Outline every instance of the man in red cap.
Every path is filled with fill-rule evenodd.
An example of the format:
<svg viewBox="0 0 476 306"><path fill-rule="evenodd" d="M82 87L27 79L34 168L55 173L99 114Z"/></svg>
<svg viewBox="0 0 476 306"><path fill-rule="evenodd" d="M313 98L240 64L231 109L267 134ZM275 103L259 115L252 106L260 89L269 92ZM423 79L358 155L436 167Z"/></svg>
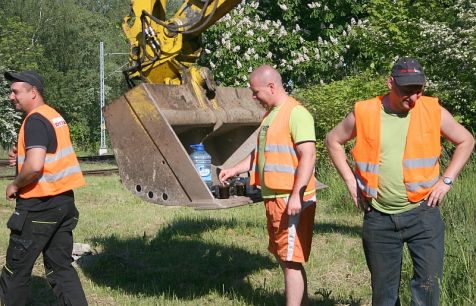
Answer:
<svg viewBox="0 0 476 306"><path fill-rule="evenodd" d="M44 85L42 77L32 70L18 73L7 72L4 77L11 82L11 90L10 99L17 109L27 114L19 131L17 146L9 153L10 163L17 166L17 176L6 188L6 200L16 200L16 209L6 224L11 231L6 257L6 262L0 277L0 297L2 305L13 306L26 305L28 297L28 287L33 266L40 253L43 254L46 277L61 305L88 305L78 276L71 264L73 243L72 232L78 222L79 214L75 206L73 189L84 185L84 179L71 143L68 126L60 114L46 104L43 99Z"/></svg>
<svg viewBox="0 0 476 306"><path fill-rule="evenodd" d="M439 205L469 158L474 146L474 140L471 134L453 118L447 110L440 106L439 99L422 95L426 79L421 65L414 58L400 58L393 67L392 73L387 82L389 93L369 100L357 102L353 111L326 136L326 145L335 166L345 182L356 207L362 207L365 212L363 224L363 243L366 259L371 275L373 305L400 305L399 292L403 245L407 244L413 261L414 275L411 282L412 305L439 305L440 286L442 277L444 246L444 225L440 214ZM440 178L439 161L441 150L440 139L442 135L457 146L450 162ZM354 137L356 141L352 151L355 167L354 171L349 167L343 145Z"/></svg>

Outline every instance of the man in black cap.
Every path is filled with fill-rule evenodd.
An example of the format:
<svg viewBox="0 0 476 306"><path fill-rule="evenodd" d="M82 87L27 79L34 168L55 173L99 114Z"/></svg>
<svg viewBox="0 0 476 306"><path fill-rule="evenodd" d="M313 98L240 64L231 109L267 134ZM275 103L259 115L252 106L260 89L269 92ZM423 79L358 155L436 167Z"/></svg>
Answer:
<svg viewBox="0 0 476 306"><path fill-rule="evenodd" d="M46 277L61 305L88 305L78 276L71 264L73 243L72 232L78 222L79 214L75 206L73 189L84 185L84 179L71 143L68 126L62 116L44 102L43 96L44 88L43 78L33 70L17 73L8 72L3 75L11 82L11 90L10 99L17 109L24 112L26 116L19 132L17 144L9 154L10 164L17 166L17 176L6 188L6 200L16 200L16 209L6 224L11 231L6 257L6 262L0 277L0 297L2 305L13 306L26 305L28 297L28 287L33 266L40 253L43 254Z"/></svg>
<svg viewBox="0 0 476 306"><path fill-rule="evenodd" d="M335 166L345 182L356 207L362 208L365 212L363 224L363 244L367 263L371 276L373 305L400 305L399 292L403 247L406 242L413 261L414 274L411 283L412 305L439 305L440 288L443 266L444 244L444 226L439 209L439 205L469 158L474 146L473 136L445 109L441 107L437 98L422 96L426 79L421 65L414 58L400 58L394 65L387 83L390 93L369 100L357 102L353 111L326 136L326 145ZM444 136L456 146L452 159L440 177L439 160L441 151L440 136ZM343 145L354 137L356 141L352 151L355 167L354 172L347 162Z"/></svg>

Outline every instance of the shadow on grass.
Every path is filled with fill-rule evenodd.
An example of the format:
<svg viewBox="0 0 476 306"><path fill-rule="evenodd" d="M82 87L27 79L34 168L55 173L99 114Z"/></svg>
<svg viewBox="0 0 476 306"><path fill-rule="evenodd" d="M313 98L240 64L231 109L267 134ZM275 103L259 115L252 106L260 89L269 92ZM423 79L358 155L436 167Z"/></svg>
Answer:
<svg viewBox="0 0 476 306"><path fill-rule="evenodd" d="M120 239L114 236L95 239L94 243L101 246L102 250L101 254L81 258L79 264L86 276L99 285L108 287L134 295L155 296L173 300L191 300L198 299L211 293L221 295L230 300L240 300L249 305L284 305L285 301L283 293L270 290L264 286L259 288L252 286L248 280L251 275L261 269L276 269L278 264L269 257L234 246L211 242L204 242L199 234L207 231L212 235L215 230L242 227L237 222L211 219L203 219L197 220L181 219L162 229L151 239L147 237L139 237L131 239ZM338 301L334 301L328 297L327 299L311 300L311 305L337 305ZM223 237L222 233L217 237Z"/></svg>
<svg viewBox="0 0 476 306"><path fill-rule="evenodd" d="M45 277L33 276L32 277L30 284L29 297L27 305L32 306L53 306L51 305L57 306L58 304L55 296L53 292Z"/></svg>
<svg viewBox="0 0 476 306"><path fill-rule="evenodd" d="M317 221L314 225L314 234L316 235L326 233L334 233L355 237L361 237L362 226L351 226L343 225L332 223L324 223Z"/></svg>

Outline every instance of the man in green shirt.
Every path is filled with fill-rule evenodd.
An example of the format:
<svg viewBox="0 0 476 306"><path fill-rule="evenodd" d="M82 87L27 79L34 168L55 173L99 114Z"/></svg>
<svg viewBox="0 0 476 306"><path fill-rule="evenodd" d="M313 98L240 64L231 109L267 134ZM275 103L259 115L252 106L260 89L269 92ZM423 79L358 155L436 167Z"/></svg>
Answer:
<svg viewBox="0 0 476 306"><path fill-rule="evenodd" d="M315 195L316 181L314 177L315 149L315 136L313 119L310 113L294 99L288 96L283 87L280 74L271 66L265 65L256 69L250 76L250 87L253 93L253 97L269 109L261 125L256 148L249 156L233 167L220 171L219 178L223 182L229 178L254 169L251 176L254 184L260 186L266 209L269 240L268 250L276 257L284 272L286 301L286 305L308 305L308 299L306 274L302 264L307 261L310 253L315 212Z"/></svg>
<svg viewBox="0 0 476 306"><path fill-rule="evenodd" d="M403 245L407 243L414 265L414 275L411 283L412 293L412 305L439 305L439 286L442 276L444 245L444 226L438 206L469 158L474 146L474 138L463 126L456 122L450 113L438 104L438 99L422 95L426 78L418 61L412 58L400 58L395 64L388 82L389 93L384 96L358 102L354 110L326 136L326 145L335 166L345 182L356 207L363 207L365 211L363 226L363 244L367 262L371 275L373 305L400 305L399 292ZM440 134L457 146L451 161L443 173L443 177L439 177ZM356 167L354 173L347 162L343 145L355 137L356 143L353 152Z"/></svg>

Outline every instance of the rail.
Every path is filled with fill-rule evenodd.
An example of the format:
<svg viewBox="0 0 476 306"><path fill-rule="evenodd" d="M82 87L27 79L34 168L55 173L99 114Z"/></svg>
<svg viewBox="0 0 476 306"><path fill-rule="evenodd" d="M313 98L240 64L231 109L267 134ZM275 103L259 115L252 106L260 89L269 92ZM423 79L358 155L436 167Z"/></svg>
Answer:
<svg viewBox="0 0 476 306"><path fill-rule="evenodd" d="M79 162L82 163L86 162L91 163L97 163L101 162L114 161L114 155L98 155L96 156L86 156L78 157ZM104 176L114 174L118 174L118 168L117 167L113 168L102 169L92 170L83 170L83 174L89 176ZM5 168L9 167L9 161L3 158L0 162L0 168ZM0 175L0 179L14 179L16 175L10 174Z"/></svg>

